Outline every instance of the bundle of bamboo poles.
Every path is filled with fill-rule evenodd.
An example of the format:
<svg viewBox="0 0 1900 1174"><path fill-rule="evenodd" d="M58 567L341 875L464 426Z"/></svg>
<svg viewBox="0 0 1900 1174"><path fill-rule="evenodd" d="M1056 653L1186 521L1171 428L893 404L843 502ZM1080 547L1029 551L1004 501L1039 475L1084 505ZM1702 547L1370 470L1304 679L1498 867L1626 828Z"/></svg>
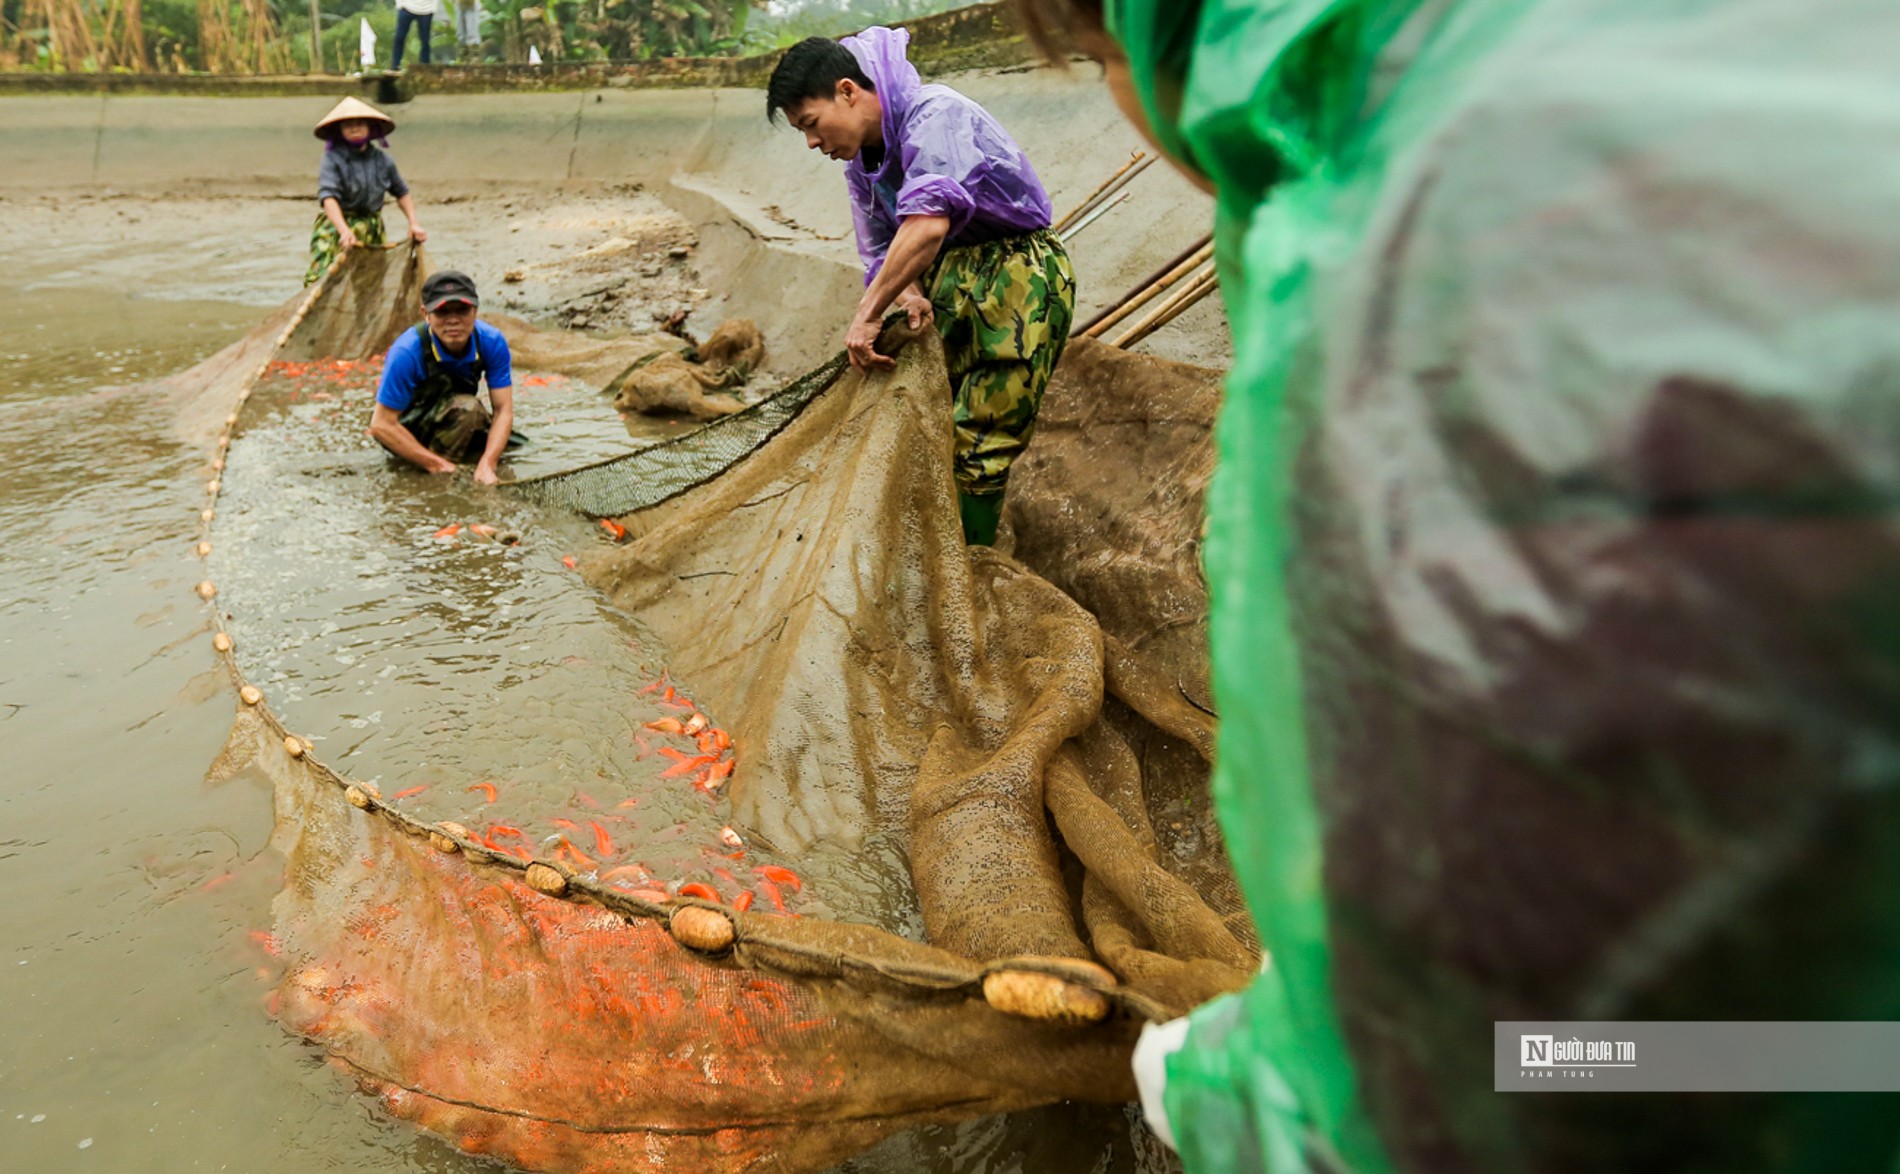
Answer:
<svg viewBox="0 0 1900 1174"><path fill-rule="evenodd" d="M291 65L290 49L278 33L278 26L268 0L198 0L201 66L209 72L250 73L287 72Z"/></svg>
<svg viewBox="0 0 1900 1174"><path fill-rule="evenodd" d="M143 33L141 0L24 0L16 30L24 48L28 30L45 30L44 46L55 69L146 69L148 64Z"/></svg>
<svg viewBox="0 0 1900 1174"><path fill-rule="evenodd" d="M1141 151L1135 151L1130 160L1093 191L1084 201L1052 225L1051 230L1066 243L1112 208L1125 200L1129 194L1123 189L1144 170L1154 162L1154 158Z"/></svg>
<svg viewBox="0 0 1900 1174"><path fill-rule="evenodd" d="M1107 339L1109 344L1124 349L1135 345L1197 303L1217 288L1217 278L1212 258L1213 247L1210 235L1203 237L1142 281L1116 302L1073 330L1072 336L1099 338L1153 303L1152 307L1117 336Z"/></svg>

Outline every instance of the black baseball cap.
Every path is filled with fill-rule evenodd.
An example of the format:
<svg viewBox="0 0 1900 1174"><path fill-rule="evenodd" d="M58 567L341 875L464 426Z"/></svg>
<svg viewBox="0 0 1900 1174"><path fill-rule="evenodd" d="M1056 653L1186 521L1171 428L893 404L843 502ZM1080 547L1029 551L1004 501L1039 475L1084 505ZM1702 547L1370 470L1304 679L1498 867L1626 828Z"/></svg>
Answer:
<svg viewBox="0 0 1900 1174"><path fill-rule="evenodd" d="M462 302L472 306L479 306L479 300L474 283L466 274L455 270L442 270L434 273L423 283L421 291L422 306L426 312L433 312L452 302Z"/></svg>

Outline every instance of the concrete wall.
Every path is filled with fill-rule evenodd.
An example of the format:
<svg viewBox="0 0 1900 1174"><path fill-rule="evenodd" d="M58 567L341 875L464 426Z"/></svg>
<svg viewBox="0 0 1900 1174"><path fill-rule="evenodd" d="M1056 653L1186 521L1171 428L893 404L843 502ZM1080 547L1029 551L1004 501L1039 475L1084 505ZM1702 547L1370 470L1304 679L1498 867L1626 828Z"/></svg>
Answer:
<svg viewBox="0 0 1900 1174"><path fill-rule="evenodd" d="M762 90L697 87L693 89L604 89L563 93L425 94L395 111L402 125L391 146L420 203L447 196L644 185L699 226L701 279L729 298L722 314L757 317L784 358L815 358L832 348L860 288L840 167L804 147L800 135L766 123ZM334 101L328 96L227 98L98 94L0 97L0 192L18 195L84 191L181 197L250 196L311 197L320 147L308 130ZM1022 142L1062 213L1128 160L1140 141L1110 104L1092 66L1065 72L1043 68L958 75L945 79L981 102ZM1129 200L1090 227L1072 244L1083 315L1113 299L1209 228L1211 203L1163 164L1134 180ZM1218 366L1229 360L1224 319L1212 298L1145 345L1148 352Z"/></svg>

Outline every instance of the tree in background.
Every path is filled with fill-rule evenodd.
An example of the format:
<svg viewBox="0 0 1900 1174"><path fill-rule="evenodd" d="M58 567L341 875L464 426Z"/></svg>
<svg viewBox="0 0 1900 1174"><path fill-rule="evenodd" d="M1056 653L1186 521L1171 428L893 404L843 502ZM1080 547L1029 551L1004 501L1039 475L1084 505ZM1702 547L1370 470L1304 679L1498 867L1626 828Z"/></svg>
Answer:
<svg viewBox="0 0 1900 1174"><path fill-rule="evenodd" d="M310 14L306 0L0 0L0 68L54 71L201 71L217 73L352 72L358 68L359 21L366 19L383 45L394 35L394 0L321 0L320 61L310 62ZM489 0L483 7L484 52L488 60L526 62L531 47L545 60L642 60L660 57L719 56L771 50L812 35L839 36L870 25L905 20L966 6L971 0ZM454 21L447 10L431 31L437 60L467 60L465 49L454 44Z"/></svg>
<svg viewBox="0 0 1900 1174"><path fill-rule="evenodd" d="M977 0L772 0L755 26L766 38L764 49L784 47L811 36L840 37L873 25L887 25L969 6Z"/></svg>

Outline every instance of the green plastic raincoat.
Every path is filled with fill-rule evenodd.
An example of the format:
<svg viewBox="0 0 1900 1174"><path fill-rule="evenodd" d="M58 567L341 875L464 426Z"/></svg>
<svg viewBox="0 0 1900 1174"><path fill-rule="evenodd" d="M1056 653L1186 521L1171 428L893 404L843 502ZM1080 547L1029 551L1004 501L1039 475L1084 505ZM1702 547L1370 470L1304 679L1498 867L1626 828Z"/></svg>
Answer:
<svg viewBox="0 0 1900 1174"><path fill-rule="evenodd" d="M1272 960L1251 989L1203 1007L1167 1067L1166 1108L1189 1170L1892 1169L1900 1123L1866 1097L1594 1097L1493 1091L1492 1022L1513 1019L1886 1019L1900 1007L1900 310L1900 75L1889 62L1900 10L1872 0L1387 0L1107 0L1157 140L1217 184L1217 257L1235 342L1205 542L1220 733L1214 789L1229 851Z"/></svg>

